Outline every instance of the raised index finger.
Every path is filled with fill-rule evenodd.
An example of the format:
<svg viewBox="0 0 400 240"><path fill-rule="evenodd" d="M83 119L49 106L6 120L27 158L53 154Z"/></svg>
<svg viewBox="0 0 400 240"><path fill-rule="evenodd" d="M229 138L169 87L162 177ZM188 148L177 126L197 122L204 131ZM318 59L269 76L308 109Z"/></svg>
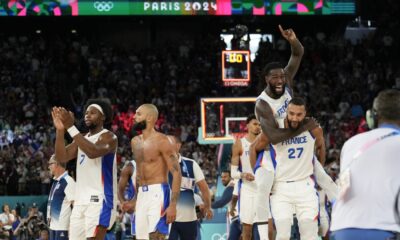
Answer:
<svg viewBox="0 0 400 240"><path fill-rule="evenodd" d="M284 31L281 25L279 24L278 26L281 33L284 34Z"/></svg>

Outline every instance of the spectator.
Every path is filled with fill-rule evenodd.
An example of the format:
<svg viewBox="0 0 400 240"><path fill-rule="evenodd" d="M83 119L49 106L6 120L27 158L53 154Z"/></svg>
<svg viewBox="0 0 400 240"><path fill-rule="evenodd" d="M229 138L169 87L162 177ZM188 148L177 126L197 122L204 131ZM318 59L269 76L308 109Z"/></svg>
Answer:
<svg viewBox="0 0 400 240"><path fill-rule="evenodd" d="M2 212L0 215L0 227L3 231L3 234L6 236L10 236L10 232L12 229L12 225L15 220L15 218L13 214L11 214L10 208L8 204L4 204L2 207Z"/></svg>
<svg viewBox="0 0 400 240"><path fill-rule="evenodd" d="M48 240L50 239L49 236L49 230L46 228L42 229L40 231L40 237L36 240ZM57 239L59 238L50 238L52 239Z"/></svg>

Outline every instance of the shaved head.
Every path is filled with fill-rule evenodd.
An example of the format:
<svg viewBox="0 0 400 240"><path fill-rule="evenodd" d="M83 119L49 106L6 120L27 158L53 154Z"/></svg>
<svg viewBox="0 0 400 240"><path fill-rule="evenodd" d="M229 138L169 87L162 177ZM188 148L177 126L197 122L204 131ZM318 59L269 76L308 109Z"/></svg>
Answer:
<svg viewBox="0 0 400 240"><path fill-rule="evenodd" d="M155 122L158 118L158 110L156 106L152 104L144 104L140 106L145 110L147 115L154 117Z"/></svg>
<svg viewBox="0 0 400 240"><path fill-rule="evenodd" d="M136 110L135 119L135 123L133 127L136 130L143 130L149 128L154 128L154 126L158 118L158 111L156 106L152 104L143 104Z"/></svg>

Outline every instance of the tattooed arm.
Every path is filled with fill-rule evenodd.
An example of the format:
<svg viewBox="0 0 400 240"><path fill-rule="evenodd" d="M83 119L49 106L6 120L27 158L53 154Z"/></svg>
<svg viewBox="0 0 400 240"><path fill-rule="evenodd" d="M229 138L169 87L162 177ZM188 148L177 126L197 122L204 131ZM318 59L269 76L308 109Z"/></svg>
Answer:
<svg viewBox="0 0 400 240"><path fill-rule="evenodd" d="M176 206L180 193L181 179L182 177L178 157L175 146L169 138L165 137L162 142L161 147L161 151L162 157L169 171L173 177L172 184L172 190L170 204L166 211L167 219L167 223L171 223L175 221L176 215Z"/></svg>

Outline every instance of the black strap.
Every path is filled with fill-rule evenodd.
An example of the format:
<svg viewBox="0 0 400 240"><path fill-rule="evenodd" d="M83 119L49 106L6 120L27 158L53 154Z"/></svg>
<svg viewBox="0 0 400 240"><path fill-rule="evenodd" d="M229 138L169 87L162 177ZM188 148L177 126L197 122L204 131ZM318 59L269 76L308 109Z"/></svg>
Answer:
<svg viewBox="0 0 400 240"><path fill-rule="evenodd" d="M400 224L400 213L399 209L400 193L400 187L396 195L395 200L394 210L395 210L395 220L399 226ZM400 240L400 234L398 231L396 234L395 232L394 240Z"/></svg>
<svg viewBox="0 0 400 240"><path fill-rule="evenodd" d="M396 195L395 200L395 204L394 208L395 212L395 219L398 225L400 225L400 213L399 209L400 193L400 187Z"/></svg>

